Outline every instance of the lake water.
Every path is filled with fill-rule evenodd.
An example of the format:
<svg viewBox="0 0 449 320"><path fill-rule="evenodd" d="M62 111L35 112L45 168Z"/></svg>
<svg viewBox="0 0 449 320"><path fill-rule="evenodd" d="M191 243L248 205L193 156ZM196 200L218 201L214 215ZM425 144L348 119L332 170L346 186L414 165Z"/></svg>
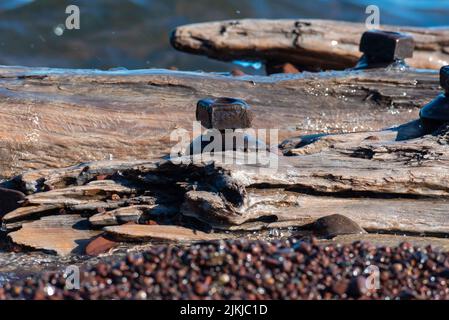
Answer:
<svg viewBox="0 0 449 320"><path fill-rule="evenodd" d="M163 68L174 67L185 70L226 71L232 69L232 65L178 52L171 48L168 40L171 31L177 26L191 23L215 20L249 18L312 18L335 19L362 22L366 19L365 9L368 4L376 4L380 9L381 23L420 26L436 26L449 25L449 0L383 0L379 1L367 0L315 0L311 1L297 0L139 0L81 0L77 1L47 0L0 0L0 65L15 65L106 69L120 67L131 69L146 68ZM77 4L81 9L81 30L65 30L62 35L55 35L54 28L64 23L67 16L65 9L68 4Z"/></svg>

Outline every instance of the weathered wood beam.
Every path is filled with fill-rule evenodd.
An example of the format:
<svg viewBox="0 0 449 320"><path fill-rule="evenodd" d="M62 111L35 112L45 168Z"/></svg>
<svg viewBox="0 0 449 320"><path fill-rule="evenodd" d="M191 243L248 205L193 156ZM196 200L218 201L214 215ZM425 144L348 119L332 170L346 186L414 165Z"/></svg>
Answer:
<svg viewBox="0 0 449 320"><path fill-rule="evenodd" d="M172 72L164 70L143 70L124 72L104 72L92 70L76 70L14 67L0 67L0 177L10 177L29 169L56 168L83 162L109 159L130 160L156 158L169 152L171 147L179 141L170 141L170 132L179 127L191 131L197 100L206 97L230 96L245 99L255 110L255 128L278 128L280 140L296 135L310 133L332 133L377 130L416 118L420 107L432 99L439 90L438 74L434 71L404 72L377 70L366 72L336 72L266 77L233 77L215 74L180 72Z"/></svg>
<svg viewBox="0 0 449 320"><path fill-rule="evenodd" d="M150 241L181 242L189 242L208 241L225 239L230 237L223 233L221 234L211 234L178 226L148 225L128 224L118 226L114 226L106 227L105 230L106 234L120 241L136 241L134 242Z"/></svg>
<svg viewBox="0 0 449 320"><path fill-rule="evenodd" d="M15 243L30 248L49 251L60 255L79 254L85 254L85 248L91 239L101 233L100 231L90 230L88 221L78 215L57 215L42 218L33 222L25 223L20 230L10 233L9 236Z"/></svg>
<svg viewBox="0 0 449 320"><path fill-rule="evenodd" d="M204 55L215 59L227 61L238 60L254 60L268 62L290 62L305 70L317 70L342 69L354 67L361 54L359 50L359 44L362 33L367 30L364 24L339 21L302 19L294 20L282 20L247 19L239 20L201 23L177 27L172 34L171 43L176 49L190 53ZM449 64L449 28L442 28L434 29L383 25L380 29L407 33L414 37L416 44L414 57L406 61L415 68L438 69L444 65Z"/></svg>
<svg viewBox="0 0 449 320"><path fill-rule="evenodd" d="M245 163L249 154L241 153L217 153L212 157L206 154L170 160L163 160L138 167L132 162L122 164L119 171L112 176L115 182L94 183L95 188L104 188L104 193L95 189L94 194L79 195L79 190L92 190L92 184L78 179L66 179L66 186L57 181L54 190L39 192L28 196L24 205L36 209L35 204L46 207L50 202L31 199L48 199L50 194L58 194L56 203L73 213L77 213L77 209L72 207L73 196L89 199L97 194L105 194L114 184L126 186L143 184L139 191L154 197L153 203L169 203L178 208L178 214L199 220L215 229L234 230L258 230L262 228L299 226L306 227L323 216L338 214L346 216L368 231L412 234L449 235L447 212L449 204L449 127L444 127L432 134L404 140L397 140L402 127L409 133L411 126L419 127L419 123L412 122L397 129L366 133L354 133L320 137L304 146L308 151L291 157L265 158L265 154L259 154L256 164ZM20 218L25 221L35 217L23 214L24 208L20 208L4 216L3 221L17 223ZM274 167L268 168L261 165L275 159ZM232 163L224 161L223 155L235 157ZM100 164L86 165L95 168L107 166L107 161ZM46 181L45 176L37 174L39 181ZM130 198L130 203L119 205L125 208L133 204ZM73 168L67 168L68 173L73 175ZM117 167L117 161L110 164ZM82 186L72 186L78 183Z"/></svg>

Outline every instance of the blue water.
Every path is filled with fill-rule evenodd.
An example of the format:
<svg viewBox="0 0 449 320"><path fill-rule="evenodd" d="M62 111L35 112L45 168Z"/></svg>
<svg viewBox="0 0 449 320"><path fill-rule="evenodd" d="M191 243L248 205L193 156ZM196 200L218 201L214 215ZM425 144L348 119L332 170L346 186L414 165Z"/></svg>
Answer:
<svg viewBox="0 0 449 320"><path fill-rule="evenodd" d="M175 51L169 44L169 34L177 25L215 20L246 18L310 18L333 19L362 22L366 19L365 9L367 5L374 4L380 8L381 23L420 26L438 26L449 25L449 0L336 0L227 0L83 0L0 0L0 64L15 65L105 69L121 67L130 69L145 68L163 68L174 67L185 70L228 71L233 65ZM81 30L62 30L62 35L55 34L61 31L56 29L66 20L65 7L70 4L79 5L81 12ZM257 65L243 65L238 66L248 72L258 72Z"/></svg>

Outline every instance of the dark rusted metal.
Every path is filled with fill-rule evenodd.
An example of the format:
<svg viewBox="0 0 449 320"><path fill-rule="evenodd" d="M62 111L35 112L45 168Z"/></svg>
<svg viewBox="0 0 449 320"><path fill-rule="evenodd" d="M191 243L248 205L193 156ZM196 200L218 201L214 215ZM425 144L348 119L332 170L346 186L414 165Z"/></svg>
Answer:
<svg viewBox="0 0 449 320"><path fill-rule="evenodd" d="M449 90L449 66L446 66L440 69L440 83L445 91L445 93L439 95L432 101L423 107L420 112L420 116L422 123L427 131L429 132L433 131L442 125L449 122L449 98L448 94Z"/></svg>
<svg viewBox="0 0 449 320"><path fill-rule="evenodd" d="M189 147L189 154L193 154L204 151L215 139L222 139L217 145L221 145L221 150L212 150L215 152L232 150L247 151L266 150L266 145L252 136L237 129L246 129L252 127L253 114L251 108L244 100L233 98L222 97L213 99L202 99L197 103L196 116L197 121L201 122L202 126L208 129L203 135L195 139Z"/></svg>
<svg viewBox="0 0 449 320"><path fill-rule="evenodd" d="M230 98L218 98L216 99L202 99L197 103L196 118L205 128L210 129L224 130L227 129L242 129L251 128L253 116L250 106L244 101L240 99Z"/></svg>
<svg viewBox="0 0 449 320"><path fill-rule="evenodd" d="M406 66L404 59L413 57L413 53L415 45L412 37L403 33L377 30L373 30L363 33L360 43L360 51L365 53L359 61L355 69L366 69L371 68L386 67L391 65Z"/></svg>
<svg viewBox="0 0 449 320"><path fill-rule="evenodd" d="M440 83L441 87L445 90L446 94L449 94L449 66L445 66L440 69Z"/></svg>

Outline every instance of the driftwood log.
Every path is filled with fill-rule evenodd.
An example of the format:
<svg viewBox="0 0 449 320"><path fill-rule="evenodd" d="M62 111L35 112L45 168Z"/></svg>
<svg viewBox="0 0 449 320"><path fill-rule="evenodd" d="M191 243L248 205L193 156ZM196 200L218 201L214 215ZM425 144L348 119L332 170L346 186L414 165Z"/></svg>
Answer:
<svg viewBox="0 0 449 320"><path fill-rule="evenodd" d="M204 55L215 59L227 61L240 60L251 60L262 61L266 63L279 62L287 62L295 64L302 70L314 71L335 69L336 70L354 67L361 54L359 50L359 44L362 33L366 31L366 26L361 23L355 23L326 20L266 20L249 19L193 24L176 28L172 34L171 43L176 49L190 53ZM438 69L445 65L449 64L449 28L432 29L428 28L404 27L383 25L380 29L392 31L399 31L412 35L416 43L414 57L406 61L415 68Z"/></svg>
<svg viewBox="0 0 449 320"><path fill-rule="evenodd" d="M336 133L378 130L409 121L417 117L419 108L433 98L439 90L438 75L436 71L416 71L372 70L368 72L333 72L314 74L283 75L268 77L237 77L215 74L180 72L171 72L164 70L117 71L113 72L12 67L0 67L0 178L8 178L30 169L56 168L69 166L80 162L112 159L129 160L156 158L168 153L175 142L170 142L170 133L176 128L184 128L191 131L197 100L206 97L228 96L245 99L255 110L255 128L278 128L280 140L297 135L311 133Z"/></svg>
<svg viewBox="0 0 449 320"><path fill-rule="evenodd" d="M67 215L82 216L92 229L102 228L106 235L121 241L178 238L184 241L196 241L229 238L235 232L292 227L314 232L313 226L317 219L334 214L339 214L349 218L370 233L335 238L344 242L350 239L378 239L380 243L396 243L398 236L380 236L376 238L376 234L412 235L415 243L434 243L446 249L449 240L443 239L449 235L449 126L444 126L431 134L424 134L418 120L387 130L322 136L311 140L301 138L288 140L282 147L288 149L292 156L259 153L256 164L247 164L249 154L229 152L161 160L124 162L118 161L101 161L62 169L33 171L16 177L8 182L28 195L21 207L3 216L3 226L14 242L38 248L49 243L43 224L64 225ZM155 220L189 227L188 229L173 227L155 227L148 222ZM232 164L223 161L225 154L235 159ZM267 166L274 158L277 162L275 166ZM191 230L215 231L211 234ZM85 231L77 236L85 237Z"/></svg>

